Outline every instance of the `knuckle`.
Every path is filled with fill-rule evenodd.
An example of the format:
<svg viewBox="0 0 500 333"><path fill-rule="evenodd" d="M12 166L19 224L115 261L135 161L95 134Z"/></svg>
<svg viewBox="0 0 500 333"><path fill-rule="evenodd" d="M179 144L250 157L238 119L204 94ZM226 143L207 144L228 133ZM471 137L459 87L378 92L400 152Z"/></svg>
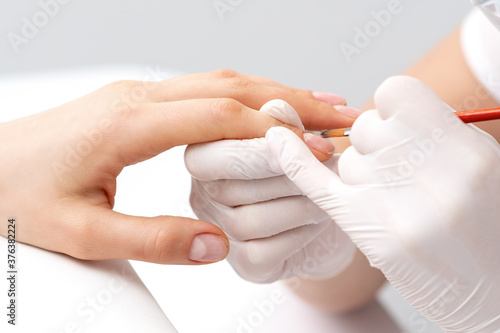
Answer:
<svg viewBox="0 0 500 333"><path fill-rule="evenodd" d="M226 234L235 239L241 241L245 241L250 239L246 224L247 220L244 214L241 214L241 210L237 209L229 209L221 212L220 216L216 222L222 228Z"/></svg>
<svg viewBox="0 0 500 333"><path fill-rule="evenodd" d="M272 235L266 231L265 225L267 221L266 217L262 215L260 210L256 210L251 206L242 206L233 208L227 213L222 215L226 233L239 241L247 241L256 238L268 237Z"/></svg>
<svg viewBox="0 0 500 333"><path fill-rule="evenodd" d="M224 84L228 86L232 90L237 90L235 91L247 89L252 83L247 77L235 71L227 69L219 69L211 73L214 77L219 80L223 80Z"/></svg>
<svg viewBox="0 0 500 333"><path fill-rule="evenodd" d="M237 77L240 75L239 73L233 70L227 69L218 69L213 71L212 70L211 75L214 77L218 79L225 79Z"/></svg>
<svg viewBox="0 0 500 333"><path fill-rule="evenodd" d="M138 81L132 80L119 80L111 83L105 86L106 89L110 89L116 91L127 91L138 84Z"/></svg>
<svg viewBox="0 0 500 333"><path fill-rule="evenodd" d="M216 181L204 183L205 192L215 201L219 203L226 204L232 198L231 193L230 186L229 184L233 181L228 179L224 179Z"/></svg>
<svg viewBox="0 0 500 333"><path fill-rule="evenodd" d="M182 246L177 242L171 242L171 237L167 230L161 229L159 230L154 230L154 232L150 232L144 243L143 248L143 257L147 260L152 262L165 263L172 261L172 247ZM165 245L169 244L169 246Z"/></svg>
<svg viewBox="0 0 500 333"><path fill-rule="evenodd" d="M245 90L249 88L252 84L253 83L246 78L244 77L239 76L241 77L233 77L228 80L228 83L231 89L234 90Z"/></svg>
<svg viewBox="0 0 500 333"><path fill-rule="evenodd" d="M220 180L222 181L212 181L200 182L203 187L204 192L208 198L217 202L222 203L218 199L220 196L224 186L225 180Z"/></svg>
<svg viewBox="0 0 500 333"><path fill-rule="evenodd" d="M314 96L312 90L302 89L297 88L293 87L287 87L287 92L297 96L299 96L302 98L308 99L310 102L315 104L316 105L321 105L321 104Z"/></svg>
<svg viewBox="0 0 500 333"><path fill-rule="evenodd" d="M246 265L244 274L252 279L251 280L257 283L269 283L280 279L282 269L284 262L279 262L274 258L270 257L268 251L257 243L253 242L249 242L246 251Z"/></svg>
<svg viewBox="0 0 500 333"><path fill-rule="evenodd" d="M145 110L147 110L147 105L131 104L123 104L114 108L110 111L109 118L112 123L121 124L129 123L132 124L136 124L136 120L140 118L144 115Z"/></svg>
<svg viewBox="0 0 500 333"><path fill-rule="evenodd" d="M224 230L226 234L235 239L239 241L243 241L248 240L248 237L246 237L244 228L241 227L239 221L235 222L234 220L230 219L227 216L223 218L223 222L220 224L224 225Z"/></svg>
<svg viewBox="0 0 500 333"><path fill-rule="evenodd" d="M132 108L145 103L149 101L151 96L152 86L150 82L127 80L120 80L122 81L117 81L110 84L104 88L104 93L112 97L111 104L111 110L121 110L127 107Z"/></svg>
<svg viewBox="0 0 500 333"><path fill-rule="evenodd" d="M269 255L269 246L263 246L260 241L252 241L238 243L237 245L233 246L227 260L229 262L239 275L248 280L257 283L270 283L278 280L281 278L285 263L286 262L279 257Z"/></svg>
<svg viewBox="0 0 500 333"><path fill-rule="evenodd" d="M124 104L118 106L112 110L111 115L113 118L113 120L118 121L131 118L136 111L136 108L130 105L126 105Z"/></svg>
<svg viewBox="0 0 500 333"><path fill-rule="evenodd" d="M236 117L241 114L242 110L242 104L235 100L230 98L221 98L215 100L212 104L210 110L211 114L215 121L218 121L230 118Z"/></svg>
<svg viewBox="0 0 500 333"><path fill-rule="evenodd" d="M257 243L253 242L248 244L247 250L247 254L248 262L258 270L265 270L269 264L270 258L269 256L264 253L263 248Z"/></svg>
<svg viewBox="0 0 500 333"><path fill-rule="evenodd" d="M310 99L314 101L317 101L313 94L312 90L304 89L302 89L292 88L292 91L296 94L303 96Z"/></svg>

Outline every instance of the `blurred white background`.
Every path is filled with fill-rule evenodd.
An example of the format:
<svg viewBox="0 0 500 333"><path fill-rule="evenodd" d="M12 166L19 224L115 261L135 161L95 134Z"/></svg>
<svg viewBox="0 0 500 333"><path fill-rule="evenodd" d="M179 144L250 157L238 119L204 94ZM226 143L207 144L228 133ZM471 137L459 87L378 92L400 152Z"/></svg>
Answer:
<svg viewBox="0 0 500 333"><path fill-rule="evenodd" d="M59 8L47 6L51 10L44 10L41 3L53 3L58 0L36 0L12 1L2 0L0 15L0 47L1 53L0 74L100 64L127 63L138 63L191 72L207 71L219 68L229 68L245 73L266 76L286 84L303 88L336 92L345 95L351 105L359 105L367 99L382 80L390 75L399 73L456 26L470 7L469 0L351 0L347 1L315 0L302 1L292 0L140 0L59 0ZM353 44L357 28L364 30L374 19L372 12L385 9L394 4L401 13L393 15L386 27L380 27L379 31L372 25L372 39L347 61L340 48L341 43ZM28 20L36 29L25 28ZM53 16L40 14L46 11L52 12ZM23 37L22 42L11 34Z"/></svg>
<svg viewBox="0 0 500 333"><path fill-rule="evenodd" d="M102 74L91 81L100 84L129 75L131 79L151 76L151 70L163 73L174 70L186 73L228 68L244 73L265 76L291 86L315 90L335 92L346 96L349 104L359 106L368 99L383 79L391 75L400 73L460 24L461 19L472 8L468 0L373 0L369 1L223 0L219 1L145 0L68 0L12 1L2 0L0 11L0 77L6 82L11 79L24 89L16 98L20 100L31 96L30 88L38 90L33 96L42 110L58 100L57 85L69 80L60 73L72 73L75 87L80 79L89 83L94 72ZM277 284L267 286L253 285L242 280L224 263L203 267L170 267L140 263L133 264L179 332L236 332L241 318L245 320L258 311L257 303L267 300L270 291L283 289ZM437 328L425 321L390 288L385 288L378 298L383 310L376 305L353 317L335 317L315 312L288 294L286 304L278 306L254 332L348 332L421 333L440 332ZM140 165L129 168L120 176L116 209L125 213L148 215L167 214L188 216L192 213L187 205L188 187L189 178L182 165L182 149L178 148ZM71 98L92 89L86 84L71 92L67 89L63 98ZM3 111L11 114L2 119L11 119L24 113L22 102L18 107ZM358 49L349 57L341 50L348 44ZM45 92L39 90L48 75L53 79ZM5 89L0 94L1 99L13 94ZM359 31L368 31L369 37L360 37ZM384 320L385 310L393 319ZM390 8L397 14L384 15ZM22 86L20 80L33 81ZM380 327L372 326L379 319ZM366 321L364 326L359 324L360 319Z"/></svg>

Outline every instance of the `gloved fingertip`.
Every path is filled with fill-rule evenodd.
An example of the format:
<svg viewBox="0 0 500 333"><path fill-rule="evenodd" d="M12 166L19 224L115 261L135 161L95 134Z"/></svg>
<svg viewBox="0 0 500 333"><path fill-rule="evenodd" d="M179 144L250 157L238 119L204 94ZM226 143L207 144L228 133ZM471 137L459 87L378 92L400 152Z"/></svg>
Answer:
<svg viewBox="0 0 500 333"><path fill-rule="evenodd" d="M396 95L395 96L394 91L398 91L403 88L409 85L413 85L416 82L418 82L418 80L412 77L403 75L395 75L397 76L392 76L384 80L375 91L374 96L375 103L377 106L377 101L384 98L387 94L389 98L394 97L400 97Z"/></svg>
<svg viewBox="0 0 500 333"><path fill-rule="evenodd" d="M377 89L374 96L374 101L377 109L382 119L387 119L397 113L407 113L412 114L416 112L424 117L436 115L435 108L436 104L440 106L444 103L435 92L431 90L428 86L418 79L409 76L399 75L399 76L388 77ZM437 118L442 117L438 111Z"/></svg>
<svg viewBox="0 0 500 333"><path fill-rule="evenodd" d="M260 111L266 111L273 108L285 109L289 104L283 100L279 99L275 99L267 102L261 107Z"/></svg>
<svg viewBox="0 0 500 333"><path fill-rule="evenodd" d="M267 132L265 136L267 142L269 143L279 141L281 141L281 138L286 135L289 130L281 126L277 126L270 128Z"/></svg>
<svg viewBox="0 0 500 333"><path fill-rule="evenodd" d="M279 133L279 127L277 126L269 129L266 133L265 137L267 141L271 141L274 140Z"/></svg>
<svg viewBox="0 0 500 333"><path fill-rule="evenodd" d="M260 111L282 122L296 127L304 130L304 127L302 123L298 114L293 107L283 100L276 99L268 102L261 107Z"/></svg>

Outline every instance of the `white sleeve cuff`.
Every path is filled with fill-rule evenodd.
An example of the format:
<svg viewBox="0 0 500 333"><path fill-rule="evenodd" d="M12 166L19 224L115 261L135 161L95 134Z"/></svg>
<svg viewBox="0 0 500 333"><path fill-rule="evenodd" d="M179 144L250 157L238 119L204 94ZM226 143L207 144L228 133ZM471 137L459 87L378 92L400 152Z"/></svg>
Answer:
<svg viewBox="0 0 500 333"><path fill-rule="evenodd" d="M483 12L499 30L500 28L500 0L471 0L472 4L476 6L482 10Z"/></svg>
<svg viewBox="0 0 500 333"><path fill-rule="evenodd" d="M464 56L472 72L476 78L499 103L500 101L500 32L488 19L485 15L478 10L473 10L466 18L463 23L461 31L461 45Z"/></svg>

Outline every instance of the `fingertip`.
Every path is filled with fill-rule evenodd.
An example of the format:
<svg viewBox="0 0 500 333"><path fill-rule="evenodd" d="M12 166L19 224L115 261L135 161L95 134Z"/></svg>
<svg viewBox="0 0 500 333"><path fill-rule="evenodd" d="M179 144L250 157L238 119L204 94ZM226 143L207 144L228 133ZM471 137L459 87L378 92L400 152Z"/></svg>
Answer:
<svg viewBox="0 0 500 333"><path fill-rule="evenodd" d="M229 241L225 235L219 235L215 234L203 233L204 234L199 234L194 237L191 243L188 258L192 261L204 263L208 263L217 262L225 259L229 252Z"/></svg>
<svg viewBox="0 0 500 333"><path fill-rule="evenodd" d="M350 131L349 140L353 146L357 148L372 144L374 140L373 141L374 136L372 135L373 129L376 125L380 124L383 120L380 116L379 112L375 109L371 109L364 112L354 123ZM370 152L362 149L361 149L365 154Z"/></svg>
<svg viewBox="0 0 500 333"><path fill-rule="evenodd" d="M311 92L314 97L314 98L320 101L327 103L331 105L346 105L346 99L342 96L328 92Z"/></svg>
<svg viewBox="0 0 500 333"><path fill-rule="evenodd" d="M391 97L395 97L395 93L401 89L401 86L407 85L414 81L419 81L411 77L403 75L395 75L397 76L392 76L386 79L379 85L374 94L374 99L375 105L377 105L384 102L387 97L385 96Z"/></svg>
<svg viewBox="0 0 500 333"><path fill-rule="evenodd" d="M184 217L165 216L149 217L142 217L125 215L113 211L101 225L107 224L102 233L92 239L99 245L91 259L95 260L110 259L121 259L136 260L161 264L190 265L200 265L222 260L227 256L229 249L229 242L224 232L217 226L211 223Z"/></svg>

